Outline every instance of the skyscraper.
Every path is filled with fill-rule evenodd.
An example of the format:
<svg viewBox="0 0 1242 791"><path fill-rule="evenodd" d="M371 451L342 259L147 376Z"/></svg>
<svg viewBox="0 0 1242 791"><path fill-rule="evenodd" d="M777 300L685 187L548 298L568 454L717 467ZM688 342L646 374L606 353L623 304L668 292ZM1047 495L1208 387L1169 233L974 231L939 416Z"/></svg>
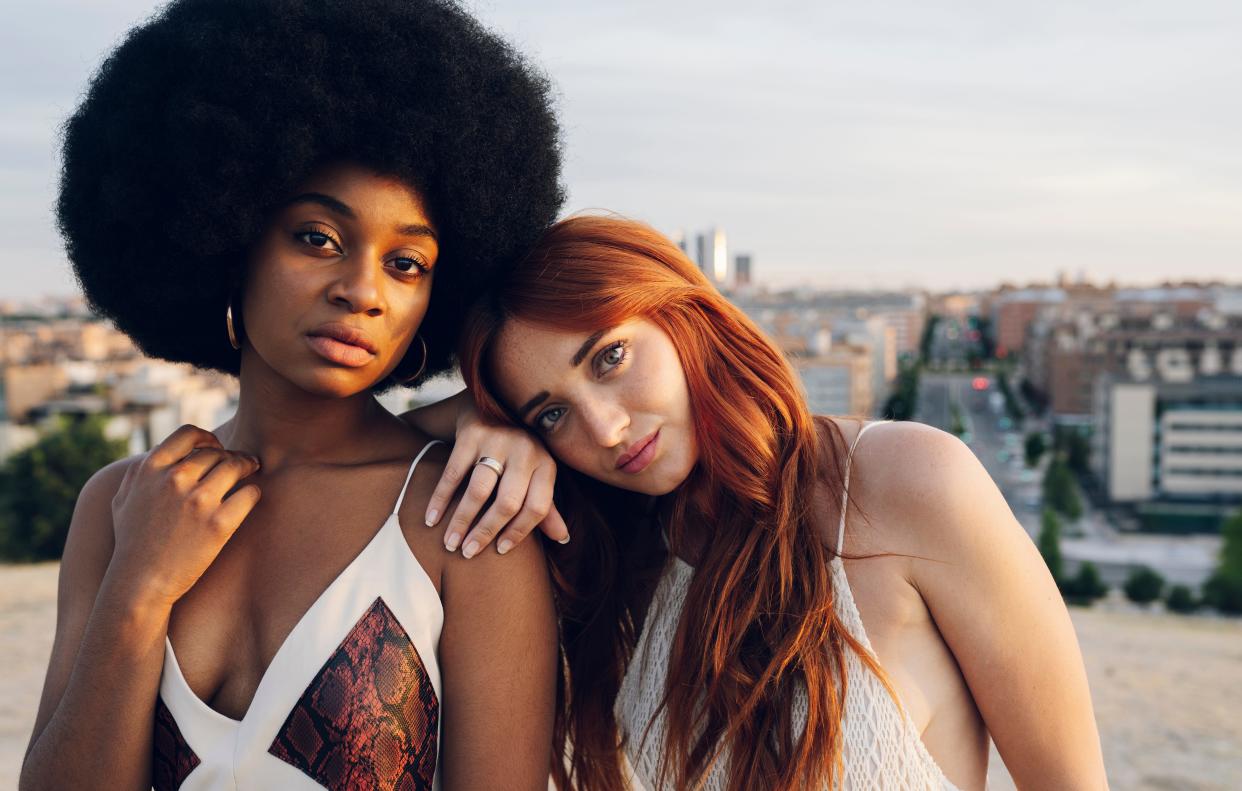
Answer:
<svg viewBox="0 0 1242 791"><path fill-rule="evenodd" d="M707 262L709 266L708 275L717 285L723 285L728 282L729 272L729 261L727 251L726 234L722 228L715 227L711 230L710 243L710 257Z"/></svg>
<svg viewBox="0 0 1242 791"><path fill-rule="evenodd" d="M752 258L749 253L737 254L734 259L733 281L732 286L740 288L751 285L752 281L752 272L751 268Z"/></svg>

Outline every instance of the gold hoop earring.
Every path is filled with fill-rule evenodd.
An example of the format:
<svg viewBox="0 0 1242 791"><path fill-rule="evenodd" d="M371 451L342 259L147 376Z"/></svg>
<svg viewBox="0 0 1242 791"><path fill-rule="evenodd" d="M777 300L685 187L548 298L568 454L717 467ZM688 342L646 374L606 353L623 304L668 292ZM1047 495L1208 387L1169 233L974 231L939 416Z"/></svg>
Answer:
<svg viewBox="0 0 1242 791"><path fill-rule="evenodd" d="M226 325L229 343L234 350L240 350L241 345L236 333L234 323L232 308L230 298L226 311Z"/></svg>
<svg viewBox="0 0 1242 791"><path fill-rule="evenodd" d="M398 380L398 384L407 385L415 381L421 376L425 369L427 364L428 352L425 340L421 338L421 335L416 334L416 338L420 341L423 349L422 361L417 372L411 376Z"/></svg>

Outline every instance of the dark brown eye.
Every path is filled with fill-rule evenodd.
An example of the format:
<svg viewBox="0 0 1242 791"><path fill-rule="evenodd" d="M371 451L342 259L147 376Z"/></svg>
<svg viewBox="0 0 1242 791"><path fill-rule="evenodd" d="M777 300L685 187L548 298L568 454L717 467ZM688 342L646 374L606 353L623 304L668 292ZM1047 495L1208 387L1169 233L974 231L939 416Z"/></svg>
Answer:
<svg viewBox="0 0 1242 791"><path fill-rule="evenodd" d="M394 268L403 273L412 273L410 272L425 273L428 267L415 257L404 256L393 259L391 263Z"/></svg>

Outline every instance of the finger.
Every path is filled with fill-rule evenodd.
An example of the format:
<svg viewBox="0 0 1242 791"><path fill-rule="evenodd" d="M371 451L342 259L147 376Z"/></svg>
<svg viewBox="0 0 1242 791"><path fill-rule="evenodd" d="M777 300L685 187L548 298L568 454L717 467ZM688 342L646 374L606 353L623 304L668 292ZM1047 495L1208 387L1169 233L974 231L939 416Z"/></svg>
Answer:
<svg viewBox="0 0 1242 791"><path fill-rule="evenodd" d="M462 539L497 485L498 477L494 470L482 465L476 465L470 477L469 483L451 519L446 533L445 546L450 551L455 551L462 542Z"/></svg>
<svg viewBox="0 0 1242 791"><path fill-rule="evenodd" d="M549 538L561 544L565 544L569 543L571 537L566 523L554 502L548 514L540 524L539 527Z"/></svg>
<svg viewBox="0 0 1242 791"><path fill-rule="evenodd" d="M193 497L200 499L199 506L212 510L221 503L230 490L234 488L240 480L259 470L259 461L253 457L237 454L229 454L218 463L201 481L193 493Z"/></svg>
<svg viewBox="0 0 1242 791"><path fill-rule="evenodd" d="M536 468L530 480L521 511L504 526L497 538L496 548L499 553L504 554L525 539L536 525L544 521L551 511L555 477L555 466L545 464Z"/></svg>
<svg viewBox="0 0 1242 791"><path fill-rule="evenodd" d="M147 458L148 464L155 467L167 467L181 460L195 448L201 447L222 449L223 447L214 434L196 426L187 424L180 427L150 451Z"/></svg>
<svg viewBox="0 0 1242 791"><path fill-rule="evenodd" d="M462 546L462 555L467 559L477 554L490 543L503 528L517 518L523 509L530 482L530 475L523 475L523 469L507 469L500 479L496 497L486 512L466 537ZM529 520L532 527L539 519Z"/></svg>
<svg viewBox="0 0 1242 791"><path fill-rule="evenodd" d="M253 509L262 496L259 486L251 483L240 488L223 501L219 508L214 513L211 520L212 527L217 530L222 544L233 534Z"/></svg>
<svg viewBox="0 0 1242 791"><path fill-rule="evenodd" d="M473 444L459 443L454 445L448 461L428 503L425 519L426 526L435 526L470 471L475 449Z"/></svg>
<svg viewBox="0 0 1242 791"><path fill-rule="evenodd" d="M188 455L168 469L168 473L180 491L187 491L193 488L218 464L223 460L229 457L229 452L210 448L194 448Z"/></svg>

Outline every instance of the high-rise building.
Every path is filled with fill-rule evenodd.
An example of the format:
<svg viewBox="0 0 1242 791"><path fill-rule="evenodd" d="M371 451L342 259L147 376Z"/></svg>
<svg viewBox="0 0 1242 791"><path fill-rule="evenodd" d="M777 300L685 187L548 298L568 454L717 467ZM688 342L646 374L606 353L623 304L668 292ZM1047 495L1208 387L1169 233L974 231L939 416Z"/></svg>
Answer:
<svg viewBox="0 0 1242 791"><path fill-rule="evenodd" d="M709 248L710 252L709 265L710 263L709 277L718 285L723 285L728 282L729 274L729 261L727 250L726 234L722 228L716 227L711 230Z"/></svg>
<svg viewBox="0 0 1242 791"><path fill-rule="evenodd" d="M697 233L695 239L695 263L710 281L718 285L724 285L728 282L729 272L729 263L727 251L727 238L724 230L719 227L714 227L704 232Z"/></svg>
<svg viewBox="0 0 1242 791"><path fill-rule="evenodd" d="M732 285L739 288L748 286L752 284L752 258L749 253L736 255L734 259L733 281Z"/></svg>

